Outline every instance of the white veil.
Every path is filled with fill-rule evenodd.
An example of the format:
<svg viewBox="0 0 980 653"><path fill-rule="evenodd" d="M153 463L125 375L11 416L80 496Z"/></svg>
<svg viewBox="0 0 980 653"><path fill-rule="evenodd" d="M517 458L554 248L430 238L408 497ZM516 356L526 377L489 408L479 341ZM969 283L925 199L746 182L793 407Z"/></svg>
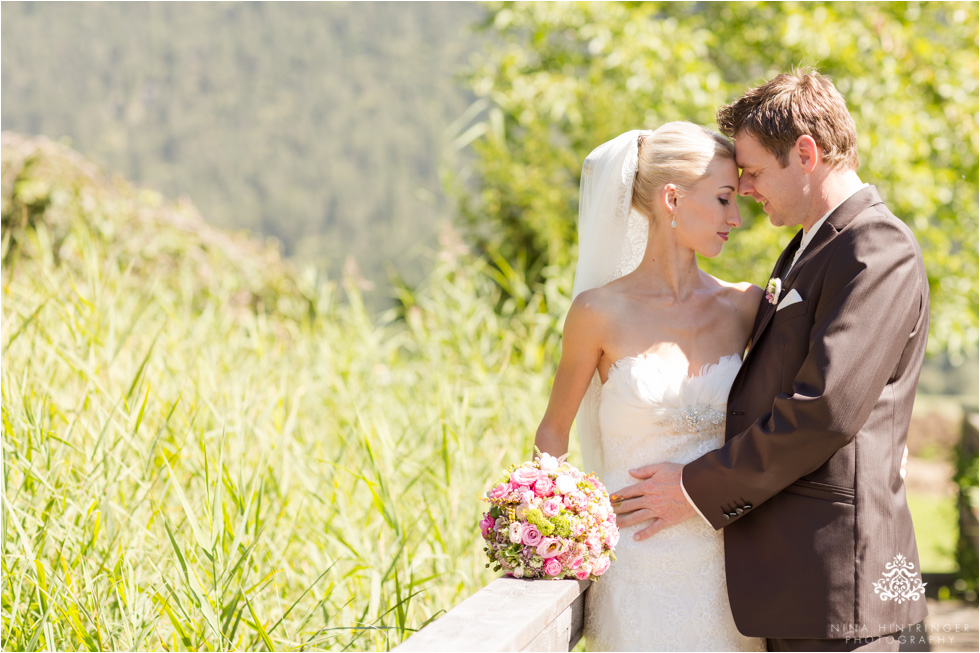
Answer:
<svg viewBox="0 0 980 653"><path fill-rule="evenodd" d="M634 130L623 134L597 147L586 159L583 165L580 187L578 227L578 260L573 289L573 298L584 291L601 286L632 271L641 261L646 245L648 226L646 218L631 210L632 190L638 163L638 137L651 135L651 131ZM604 473L598 416L601 383L596 372L580 406L576 420L583 461L583 471L596 473L601 479Z"/></svg>

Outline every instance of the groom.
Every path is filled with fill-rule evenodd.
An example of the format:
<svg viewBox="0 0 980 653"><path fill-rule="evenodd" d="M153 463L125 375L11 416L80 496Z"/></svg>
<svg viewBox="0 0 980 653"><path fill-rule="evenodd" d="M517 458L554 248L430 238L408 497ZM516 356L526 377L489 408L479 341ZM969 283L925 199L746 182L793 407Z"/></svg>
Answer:
<svg viewBox="0 0 980 653"><path fill-rule="evenodd" d="M686 465L653 464L631 472L642 481L619 493L636 500L620 509L620 524L628 525L656 518L637 538L641 540L696 513L724 533L728 593L736 625L744 635L767 637L769 650L898 651L898 630L921 621L926 613L915 539L900 469L928 328L929 290L920 250L910 230L888 210L875 187L863 184L857 174L856 129L842 97L828 78L808 70L779 76L718 111L720 129L734 139L740 175L739 192L761 202L773 226L803 226L778 260L757 316L745 361L729 395L725 445Z"/></svg>

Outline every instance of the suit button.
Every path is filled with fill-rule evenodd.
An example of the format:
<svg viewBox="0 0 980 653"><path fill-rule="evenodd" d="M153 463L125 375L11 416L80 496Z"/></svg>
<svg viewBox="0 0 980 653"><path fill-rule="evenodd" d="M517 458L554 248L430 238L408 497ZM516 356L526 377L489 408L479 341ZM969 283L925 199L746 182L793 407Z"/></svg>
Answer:
<svg viewBox="0 0 980 653"><path fill-rule="evenodd" d="M748 504L743 507L745 509L743 510L748 510L752 509L752 505L750 504Z"/></svg>
<svg viewBox="0 0 980 653"><path fill-rule="evenodd" d="M729 512L729 517L734 517L738 516L739 513L735 512L731 512L730 514Z"/></svg>
<svg viewBox="0 0 980 653"><path fill-rule="evenodd" d="M730 415L735 416L741 416L745 414L744 412L740 411L732 411L731 410Z"/></svg>
<svg viewBox="0 0 980 653"><path fill-rule="evenodd" d="M735 512L739 515L743 514L744 510L741 508L736 508L736 510Z"/></svg>
<svg viewBox="0 0 980 653"><path fill-rule="evenodd" d="M730 519L730 517L727 513L723 513L723 517L726 519Z"/></svg>

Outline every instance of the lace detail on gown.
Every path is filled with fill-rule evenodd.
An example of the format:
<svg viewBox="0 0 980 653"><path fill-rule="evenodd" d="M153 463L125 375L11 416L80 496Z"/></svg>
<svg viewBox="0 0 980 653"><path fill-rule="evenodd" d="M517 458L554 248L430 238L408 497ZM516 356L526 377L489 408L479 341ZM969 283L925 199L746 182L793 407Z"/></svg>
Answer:
<svg viewBox="0 0 980 653"><path fill-rule="evenodd" d="M617 559L587 593L585 633L589 650L734 651L765 651L764 640L741 636L734 624L726 590L722 536L697 515L642 542L633 541L633 535L649 523L621 528L621 538L616 550ZM742 361L737 354L721 358L717 364L705 366L697 376L688 376L687 370L669 366L655 354L624 358L611 367L606 384L601 387L599 414L604 472L602 480L610 492L636 482L627 471L638 465L659 462L688 463L723 444L725 411L728 394Z"/></svg>

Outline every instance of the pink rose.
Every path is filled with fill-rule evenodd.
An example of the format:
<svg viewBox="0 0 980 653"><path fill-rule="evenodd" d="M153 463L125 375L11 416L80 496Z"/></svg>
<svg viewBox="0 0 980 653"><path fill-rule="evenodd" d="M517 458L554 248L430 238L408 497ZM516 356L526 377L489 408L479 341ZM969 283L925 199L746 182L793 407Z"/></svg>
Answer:
<svg viewBox="0 0 980 653"><path fill-rule="evenodd" d="M584 562L584 557L581 555L577 555L570 561L569 566L570 569L576 569L581 566Z"/></svg>
<svg viewBox="0 0 980 653"><path fill-rule="evenodd" d="M532 486L538 478L538 470L532 467L519 467L513 471L510 480L514 485Z"/></svg>
<svg viewBox="0 0 980 653"><path fill-rule="evenodd" d="M620 537L619 529L614 525L611 527L607 527L604 540L605 545L610 548L614 548L618 544Z"/></svg>
<svg viewBox="0 0 980 653"><path fill-rule="evenodd" d="M560 513L562 504L560 500L556 497L550 497L543 502L541 509L543 514L547 517L554 517Z"/></svg>
<svg viewBox="0 0 980 653"><path fill-rule="evenodd" d="M585 524L581 521L577 521L572 524L571 532L574 537L579 537L584 534L586 528Z"/></svg>
<svg viewBox="0 0 980 653"><path fill-rule="evenodd" d="M554 482L545 473L534 483L533 488L535 495L539 497L549 497L553 494Z"/></svg>
<svg viewBox="0 0 980 653"><path fill-rule="evenodd" d="M580 580L587 580L590 578L591 572L587 565L584 565L575 570L575 577Z"/></svg>
<svg viewBox="0 0 980 653"><path fill-rule="evenodd" d="M587 507L588 503L587 497L582 493L578 491L574 491L564 496L564 502L567 507L572 510L578 512L585 509Z"/></svg>
<svg viewBox="0 0 980 653"><path fill-rule="evenodd" d="M486 538L494 526L495 520L491 518L489 513L485 513L480 523L480 527L482 536Z"/></svg>
<svg viewBox="0 0 980 653"><path fill-rule="evenodd" d="M588 538L586 542L589 550L593 555L597 555L601 553L601 541L598 535L593 533Z"/></svg>
<svg viewBox="0 0 980 653"><path fill-rule="evenodd" d="M509 525L509 538L512 543L519 544L522 542L524 528L524 524L520 522L514 522Z"/></svg>
<svg viewBox="0 0 980 653"><path fill-rule="evenodd" d="M523 544L532 547L537 547L540 543L543 537L538 528L533 524L527 524L524 529L522 535L522 540Z"/></svg>
<svg viewBox="0 0 980 653"><path fill-rule="evenodd" d="M553 576L559 576L562 572L562 564L555 558L553 557L546 560L543 567L543 570L546 575Z"/></svg>
<svg viewBox="0 0 980 653"><path fill-rule="evenodd" d="M541 541L536 550L538 555L546 559L555 557L561 554L564 550L564 545L560 539L552 537L544 537Z"/></svg>
<svg viewBox="0 0 980 653"><path fill-rule="evenodd" d="M592 572L594 575L598 576L602 575L605 571L607 571L610 565L610 559L606 556L601 556L597 561L593 567Z"/></svg>
<svg viewBox="0 0 980 653"><path fill-rule="evenodd" d="M512 489L509 483L501 483L492 488L488 493L488 498L494 501L505 499Z"/></svg>

